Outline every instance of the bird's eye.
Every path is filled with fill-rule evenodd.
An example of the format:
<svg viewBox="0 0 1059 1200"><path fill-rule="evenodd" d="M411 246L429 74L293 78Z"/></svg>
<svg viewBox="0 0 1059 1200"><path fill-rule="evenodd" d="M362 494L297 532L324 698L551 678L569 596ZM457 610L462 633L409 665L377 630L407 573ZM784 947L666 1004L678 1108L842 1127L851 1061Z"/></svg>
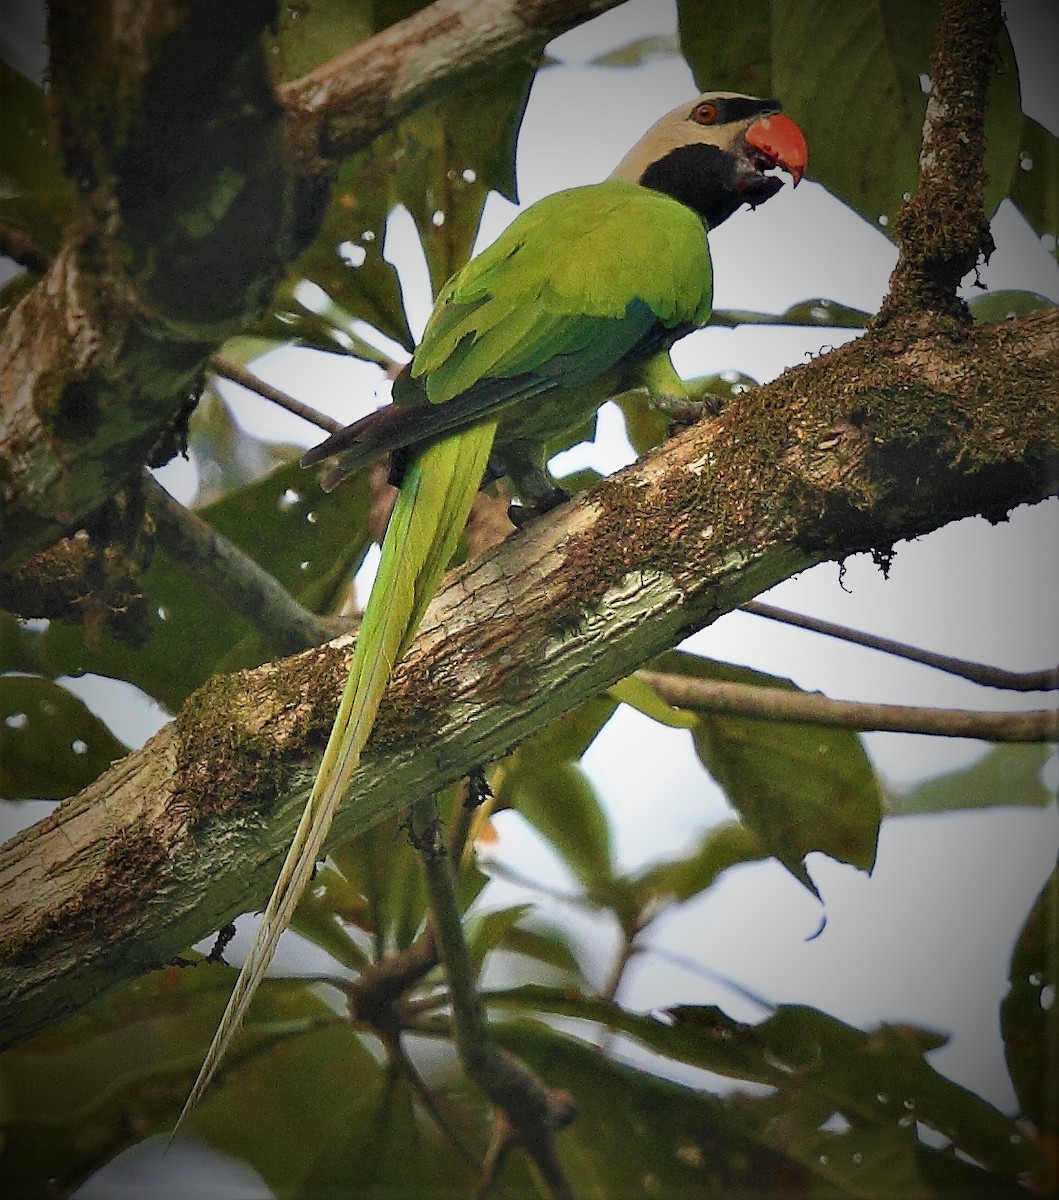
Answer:
<svg viewBox="0 0 1059 1200"><path fill-rule="evenodd" d="M718 109L715 103L709 101L705 101L696 106L692 114L693 118L698 124L705 125L709 125L714 123L718 116Z"/></svg>

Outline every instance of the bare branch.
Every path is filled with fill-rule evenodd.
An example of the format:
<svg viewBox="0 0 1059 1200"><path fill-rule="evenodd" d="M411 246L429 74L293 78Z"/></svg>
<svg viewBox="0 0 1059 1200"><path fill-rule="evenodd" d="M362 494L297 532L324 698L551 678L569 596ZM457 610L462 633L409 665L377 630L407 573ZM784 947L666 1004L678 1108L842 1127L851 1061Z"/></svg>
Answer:
<svg viewBox="0 0 1059 1200"><path fill-rule="evenodd" d="M858 630L820 618L791 611L760 601L751 601L742 607L745 612L869 648L925 665L987 687L1020 692L1059 690L1059 667L1025 672L1017 672L937 653L885 637Z"/></svg>
<svg viewBox="0 0 1059 1200"><path fill-rule="evenodd" d="M174 560L200 573L233 610L247 617L280 653L293 653L326 642L338 632L336 624L314 614L299 604L273 576L195 513L184 507L150 476L145 476L148 512L154 521L158 540Z"/></svg>
<svg viewBox="0 0 1059 1200"><path fill-rule="evenodd" d="M839 701L815 693L791 692L784 689L701 679L642 669L636 674L670 704L696 712L725 714L756 719L816 725L859 731L882 731L980 739L997 742L1045 742L1059 740L1059 710L1004 713Z"/></svg>
<svg viewBox="0 0 1059 1200"><path fill-rule="evenodd" d="M262 379L242 366L220 355L213 355L209 362L209 367L215 374L231 381L329 433L334 433L343 428L342 423L317 410Z"/></svg>
<svg viewBox="0 0 1059 1200"><path fill-rule="evenodd" d="M515 59L536 58L548 40L616 5L621 0L441 0L339 55L307 75L286 85L280 93L288 112L288 134L307 172L320 171L360 148L415 109L446 94L487 69Z"/></svg>

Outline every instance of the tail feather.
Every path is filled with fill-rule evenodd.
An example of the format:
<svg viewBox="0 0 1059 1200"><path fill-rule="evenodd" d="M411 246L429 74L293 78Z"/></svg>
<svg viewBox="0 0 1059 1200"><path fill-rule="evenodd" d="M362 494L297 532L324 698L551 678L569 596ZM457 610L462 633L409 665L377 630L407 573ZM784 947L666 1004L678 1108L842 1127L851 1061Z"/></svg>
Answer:
<svg viewBox="0 0 1059 1200"><path fill-rule="evenodd" d="M193 1087L177 1121L173 1136L203 1095L239 1027L312 874L337 809L369 737L392 670L409 645L455 549L487 465L496 430L496 422L475 426L427 447L409 468L385 535L379 571L366 608L348 679L314 785L247 957Z"/></svg>

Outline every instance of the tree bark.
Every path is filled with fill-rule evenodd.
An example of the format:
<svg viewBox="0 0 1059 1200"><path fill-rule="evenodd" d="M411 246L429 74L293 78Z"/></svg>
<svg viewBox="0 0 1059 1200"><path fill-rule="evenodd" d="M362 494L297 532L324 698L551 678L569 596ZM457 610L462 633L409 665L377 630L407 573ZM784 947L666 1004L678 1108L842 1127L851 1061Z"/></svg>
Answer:
<svg viewBox="0 0 1059 1200"><path fill-rule="evenodd" d="M892 324L732 401L719 415L686 430L653 454L453 573L429 610L418 638L395 674L371 741L331 835L331 844L349 840L381 817L499 757L529 734L759 592L817 562L869 550L887 559L895 543L976 513L999 521L1012 507L1059 493L1059 317L1054 310L976 330L951 322L932 338L914 332L903 342ZM305 800L349 666L351 638L252 670L207 681L168 728L6 847L0 856L0 1023L5 1043L26 1037L123 980L170 961L187 946L267 897Z"/></svg>

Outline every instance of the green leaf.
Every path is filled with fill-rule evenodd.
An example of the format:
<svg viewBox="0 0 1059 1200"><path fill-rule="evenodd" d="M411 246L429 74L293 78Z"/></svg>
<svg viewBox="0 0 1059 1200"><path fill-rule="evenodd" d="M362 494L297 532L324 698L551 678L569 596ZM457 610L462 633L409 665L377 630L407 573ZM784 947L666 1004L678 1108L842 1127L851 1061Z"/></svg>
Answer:
<svg viewBox="0 0 1059 1200"><path fill-rule="evenodd" d="M588 892L597 891L613 881L613 861L609 826L596 792L582 770L574 763L549 758L541 754L532 739L517 750L518 766L505 772L497 797L500 806L515 809L546 839Z"/></svg>
<svg viewBox="0 0 1059 1200"><path fill-rule="evenodd" d="M1004 806L1045 807L1054 799L1054 794L1041 783L1041 772L1051 755L1050 747L1039 745L1005 745L995 747L971 767L929 780L903 793L888 798L886 806L888 814L903 815L953 811Z"/></svg>
<svg viewBox="0 0 1059 1200"><path fill-rule="evenodd" d="M934 1071L923 1057L946 1041L932 1032L885 1024L866 1032L810 1007L785 1004L756 1026L737 1022L713 1006L682 1006L651 1015L626 1012L607 999L581 995L569 989L527 986L484 993L487 1008L541 1017L559 1016L587 1021L635 1039L641 1046L676 1062L777 1089L776 1097L762 1105L761 1139L788 1151L782 1129L792 1121L792 1131L817 1128L836 1112L855 1129L888 1131L897 1146L906 1145L917 1120L951 1140L957 1149L1011 1179L1042 1164L1037 1152L1019 1136L1016 1123L964 1088ZM805 1162L804 1146L794 1156ZM505 1026L493 1023L503 1037Z"/></svg>
<svg viewBox="0 0 1059 1200"><path fill-rule="evenodd" d="M675 57L680 52L677 40L671 34L660 34L641 37L614 49L594 57L589 61L592 66L623 69L637 67L663 59Z"/></svg>
<svg viewBox="0 0 1059 1200"><path fill-rule="evenodd" d="M479 975L487 955L493 950L503 945L511 932L534 907L530 902L492 910L475 915L466 925L465 934L475 975Z"/></svg>
<svg viewBox="0 0 1059 1200"><path fill-rule="evenodd" d="M792 305L779 316L777 323L826 328L864 328L870 317L869 313L826 298L811 298Z"/></svg>
<svg viewBox="0 0 1059 1200"><path fill-rule="evenodd" d="M518 1020L494 1027L500 1044L523 1060L547 1086L569 1092L577 1104L577 1119L556 1141L562 1161L576 1195L604 1200L643 1197L673 1200L714 1197L749 1200L753 1197L809 1198L806 1173L761 1141L754 1114L742 1106L658 1078L602 1055L597 1047L536 1022ZM518 1192L519 1200L541 1195Z"/></svg>
<svg viewBox="0 0 1059 1200"><path fill-rule="evenodd" d="M53 253L60 247L63 231L74 211L73 189L64 174L40 89L0 59L0 109L3 113L3 136L0 140L0 219L24 231L41 251Z"/></svg>
<svg viewBox="0 0 1059 1200"><path fill-rule="evenodd" d="M663 861L642 871L633 881L641 908L653 907L660 908L674 902L684 902L710 888L723 873L731 867L767 858L769 854L753 831L739 821L729 821L713 827L704 835L697 850L688 856Z"/></svg>
<svg viewBox="0 0 1059 1200"><path fill-rule="evenodd" d="M30 675L0 675L0 794L7 799L62 799L75 793L98 777L112 762L129 751L77 696L50 680Z"/></svg>
<svg viewBox="0 0 1059 1200"><path fill-rule="evenodd" d="M497 809L515 808L551 845L589 892L601 897L603 889L615 885L610 830L597 794L577 763L614 712L618 702L613 697L602 696L586 701L525 742L503 762L496 791Z"/></svg>
<svg viewBox="0 0 1059 1200"><path fill-rule="evenodd" d="M1059 881L1054 870L1028 917L1015 945L1010 968L1010 990L1001 1005L1001 1024L1007 1063L1022 1112L1031 1119L1038 1133L1054 1138L1059 1135L1059 1110L1054 1087L1059 1069L1059 1009L1056 1004L1056 989L1059 984Z"/></svg>
<svg viewBox="0 0 1059 1200"><path fill-rule="evenodd" d="M582 969L570 945L566 930L560 926L552 926L538 919L532 926L516 925L506 932L499 947L511 953L522 955L570 977L573 983L578 984L584 981Z"/></svg>
<svg viewBox="0 0 1059 1200"><path fill-rule="evenodd" d="M653 720L669 728L691 729L695 726L697 719L694 715L668 704L646 683L634 676L629 676L607 689L607 695L632 708Z"/></svg>
<svg viewBox="0 0 1059 1200"><path fill-rule="evenodd" d="M366 906L366 927L373 936L375 960L387 953L407 948L421 927L426 915L426 892L418 857L409 843L402 816L383 819L352 842L332 852L331 857L351 889L365 898Z"/></svg>
<svg viewBox="0 0 1059 1200"><path fill-rule="evenodd" d="M967 304L976 324L982 325L1026 315L1055 307L1055 302L1048 297L1035 292L1013 289L1002 289L974 296Z"/></svg>
<svg viewBox="0 0 1059 1200"><path fill-rule="evenodd" d="M1059 250L1055 241L1059 236L1059 139L1035 121L1024 117L1017 143L1019 154L1012 178L1007 187L1007 193L1031 226L1042 237L1051 234L1053 257Z"/></svg>
<svg viewBox="0 0 1059 1200"><path fill-rule="evenodd" d="M319 868L310 886L301 897L291 927L328 953L339 963L353 971L360 972L370 965L369 957L353 938L345 927L347 922L363 929L368 925L368 905L364 897L348 883L348 879L329 861Z"/></svg>
<svg viewBox="0 0 1059 1200"><path fill-rule="evenodd" d="M287 82L302 77L327 62L342 50L356 45L384 26L385 20L376 21L376 5L370 0L296 0L278 6L267 40L271 70L276 82Z"/></svg>
<svg viewBox="0 0 1059 1200"><path fill-rule="evenodd" d="M0 1120L0 1174L15 1195L69 1194L86 1176L128 1145L170 1127L187 1093L235 978L231 969L201 963L184 969L166 968L113 991L75 1017L0 1055L0 1087L5 1098ZM257 995L247 1026L202 1106L191 1115L190 1127L217 1147L235 1154L259 1170L277 1196L291 1195L311 1165L320 1144L339 1136L357 1117L358 1096L377 1088L381 1069L347 1022L340 1020L309 986L290 980L267 980Z"/></svg>
<svg viewBox="0 0 1059 1200"><path fill-rule="evenodd" d="M697 755L750 829L791 874L816 894L803 862L806 855L815 850L868 871L874 864L882 807L881 789L859 738L852 732L777 721L765 721L715 714L700 714L693 736ZM657 659L657 669L700 678L795 690L793 683L744 668L710 662L679 651Z"/></svg>

